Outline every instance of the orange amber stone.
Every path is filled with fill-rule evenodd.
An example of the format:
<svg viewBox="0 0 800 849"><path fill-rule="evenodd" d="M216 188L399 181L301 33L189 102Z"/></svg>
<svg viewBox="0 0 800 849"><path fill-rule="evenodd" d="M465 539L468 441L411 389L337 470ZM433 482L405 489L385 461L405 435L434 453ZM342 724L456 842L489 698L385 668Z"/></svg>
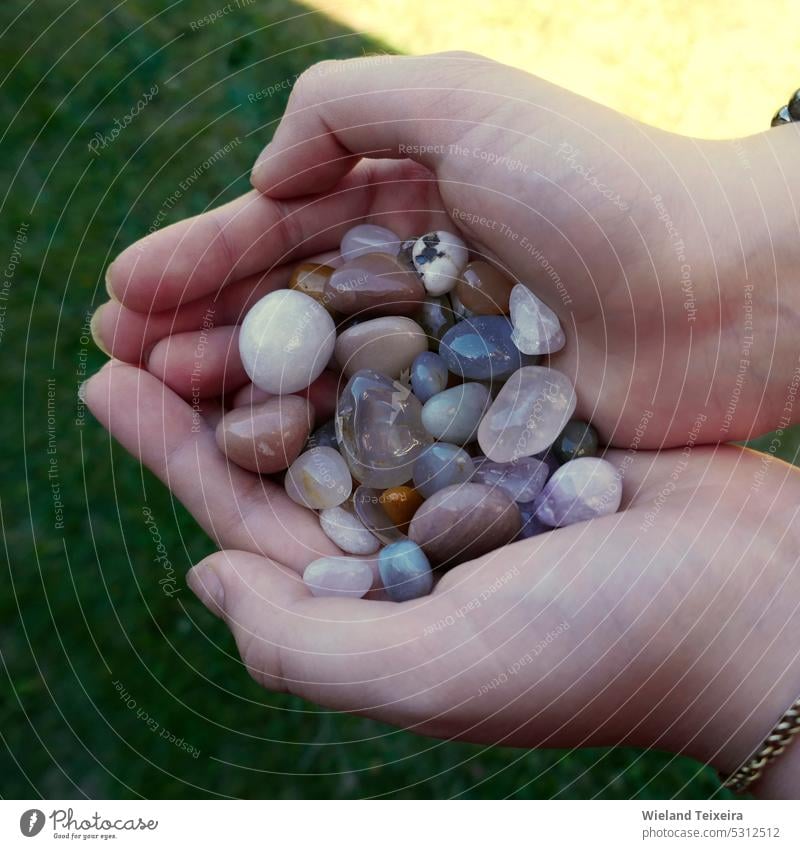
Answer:
<svg viewBox="0 0 800 849"><path fill-rule="evenodd" d="M325 285L335 270L329 266L316 263L301 263L295 267L289 282L289 287L309 296L324 306L331 314L336 314L329 304L330 299L324 294Z"/></svg>
<svg viewBox="0 0 800 849"><path fill-rule="evenodd" d="M406 533L414 514L424 501L423 497L412 487L404 485L386 489L379 497L379 502L390 519L401 532Z"/></svg>
<svg viewBox="0 0 800 849"><path fill-rule="evenodd" d="M515 282L486 261L476 260L468 264L456 286L455 293L465 307L478 315L503 315L509 313L509 298Z"/></svg>

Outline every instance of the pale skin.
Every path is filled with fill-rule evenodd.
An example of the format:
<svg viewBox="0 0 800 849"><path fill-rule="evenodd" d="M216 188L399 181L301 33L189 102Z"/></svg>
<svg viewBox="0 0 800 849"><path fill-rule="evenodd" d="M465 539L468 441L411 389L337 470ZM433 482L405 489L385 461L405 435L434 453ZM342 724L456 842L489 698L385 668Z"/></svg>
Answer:
<svg viewBox="0 0 800 849"><path fill-rule="evenodd" d="M153 234L120 254L108 274L111 299L97 314L93 333L114 360L84 387L88 406L121 444L160 476L222 549L188 573L191 589L232 629L247 669L262 685L435 736L528 747L630 744L686 753L729 773L757 746L800 691L800 572L798 568L800 473L776 459L715 442L746 438L797 421L797 406L786 404L798 358L798 294L793 282L800 258L791 175L798 143L794 126L734 142L700 142L649 128L529 75L467 53L376 61L316 66L299 80L273 141L252 173L253 191L231 203ZM243 313L258 297L287 282L292 263L336 248L345 231L358 222L381 223L405 237L438 228L454 230L537 292L562 318L568 345L551 362L573 378L579 399L578 415L595 422L625 480L622 512L522 541L448 572L430 597L411 602L312 598L300 579L304 566L323 553L337 553L313 514L289 501L278 484L227 464L213 440L220 395L244 404L250 390L234 344ZM800 751L789 750L754 789L763 796L800 796ZM326 375L311 390L321 422L329 416L336 382ZM191 376L202 323L205 354L199 381ZM188 402L203 398L200 418Z"/></svg>

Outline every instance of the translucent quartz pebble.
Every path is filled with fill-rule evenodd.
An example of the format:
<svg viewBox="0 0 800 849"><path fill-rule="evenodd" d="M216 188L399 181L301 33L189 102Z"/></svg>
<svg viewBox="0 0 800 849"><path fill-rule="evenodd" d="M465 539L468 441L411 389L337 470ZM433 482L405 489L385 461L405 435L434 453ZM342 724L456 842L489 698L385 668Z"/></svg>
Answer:
<svg viewBox="0 0 800 849"><path fill-rule="evenodd" d="M338 450L338 443L336 438L335 419L331 419L314 431L309 438L306 444L306 449L317 447L329 447Z"/></svg>
<svg viewBox="0 0 800 849"><path fill-rule="evenodd" d="M355 491L353 500L355 512L364 525L382 542L386 544L405 538L405 534L399 529L391 516L386 510L381 500L382 492L380 490L360 485Z"/></svg>
<svg viewBox="0 0 800 849"><path fill-rule="evenodd" d="M387 594L392 601L401 602L423 597L431 592L433 585L433 576L430 564L421 547L409 540L402 540L389 545L381 550L378 561L378 567L382 583Z"/></svg>
<svg viewBox="0 0 800 849"><path fill-rule="evenodd" d="M622 493L621 483L616 468L602 458L584 457L570 461L558 469L547 483L536 501L535 517L541 522L551 527L559 527L594 518L615 513L620 505Z"/></svg>
<svg viewBox="0 0 800 849"><path fill-rule="evenodd" d="M395 256L400 252L401 240L393 231L381 226L369 224L360 224L347 231L342 240L340 250L341 255L346 262L364 255L377 252L387 253Z"/></svg>
<svg viewBox="0 0 800 849"><path fill-rule="evenodd" d="M438 297L429 297L424 300L415 316L415 318L428 336L428 344L431 350L438 351L440 341L443 336L456 321L448 295Z"/></svg>
<svg viewBox="0 0 800 849"><path fill-rule="evenodd" d="M460 237L445 231L435 231L418 238L412 249L412 259L428 293L435 296L445 294L455 287L468 262L468 248Z"/></svg>
<svg viewBox="0 0 800 849"><path fill-rule="evenodd" d="M352 484L350 473L344 460L338 452L328 447L312 448L299 456L289 468L285 480L285 489L290 498L300 505L315 509L323 509L337 506L347 500L351 492Z"/></svg>
<svg viewBox="0 0 800 849"><path fill-rule="evenodd" d="M521 354L511 339L511 324L505 316L479 316L460 321L447 331L441 341L439 352L447 364L450 371L463 378L476 380L503 380L522 366L532 361Z"/></svg>
<svg viewBox="0 0 800 849"><path fill-rule="evenodd" d="M543 451L553 443L574 411L576 403L574 388L567 377L554 369L538 366L526 366L514 373L502 387L481 423L478 432L478 441L482 451L488 458L497 462L508 462Z"/></svg>
<svg viewBox="0 0 800 849"><path fill-rule="evenodd" d="M596 430L588 423L575 419L568 422L564 429L553 444L552 449L562 463L585 456L596 456L598 449L598 436Z"/></svg>
<svg viewBox="0 0 800 849"><path fill-rule="evenodd" d="M339 398L337 406L337 437L341 451L353 475L361 484L382 489L403 484L411 479L414 463L431 440L421 421L421 404L407 386L371 369L366 369L353 374Z"/></svg>
<svg viewBox="0 0 800 849"><path fill-rule="evenodd" d="M314 596L346 596L356 598L362 598L371 588L373 580L373 572L369 561L343 557L323 557L314 561L307 566L303 574L303 580Z"/></svg>
<svg viewBox="0 0 800 849"><path fill-rule="evenodd" d="M503 315L509 313L509 300L514 284L512 280L492 265L482 260L476 260L469 263L455 289L455 293L461 303L475 315Z"/></svg>
<svg viewBox="0 0 800 849"><path fill-rule="evenodd" d="M553 529L543 523L535 516L536 502L532 501L517 504L521 516L522 526L516 538L518 540L527 539Z"/></svg>
<svg viewBox="0 0 800 849"><path fill-rule="evenodd" d="M553 353L564 347L565 337L558 316L523 284L516 284L510 294L510 308L513 331L512 337L515 344L522 353L533 355Z"/></svg>
<svg viewBox="0 0 800 849"><path fill-rule="evenodd" d="M216 439L218 447L229 459L241 467L259 473L272 473L287 468L300 454L313 421L313 411L307 399L292 395L273 397L261 404L236 408L224 414L216 428Z"/></svg>
<svg viewBox="0 0 800 849"><path fill-rule="evenodd" d="M335 325L330 315L322 305L307 295L291 289L273 291L257 302L247 314L241 328L239 347L242 363L249 377L257 387L273 394L289 394L308 387L322 372L330 360L336 341Z"/></svg>
<svg viewBox="0 0 800 849"><path fill-rule="evenodd" d="M446 388L449 378L447 366L442 358L435 353L426 351L417 355L412 364L410 374L412 390L417 398L424 403L430 398Z"/></svg>
<svg viewBox="0 0 800 849"><path fill-rule="evenodd" d="M337 506L320 511L320 525L327 537L346 553L364 555L376 553L381 543L364 525L352 509L347 506Z"/></svg>
<svg viewBox="0 0 800 849"><path fill-rule="evenodd" d="M470 481L474 472L474 463L467 453L459 446L442 442L437 442L426 448L414 465L413 476L415 489L425 498L429 498L445 487Z"/></svg>
<svg viewBox="0 0 800 849"><path fill-rule="evenodd" d="M538 496L545 484L550 473L548 466L545 462L531 457L523 457L513 462L505 463L498 463L483 457L473 458L476 469L471 481L503 489L516 502L531 502Z"/></svg>
<svg viewBox="0 0 800 849"><path fill-rule="evenodd" d="M379 501L386 513L394 524L403 534L407 533L410 522L415 512L420 507L424 500L414 487L403 485L387 489L380 494Z"/></svg>
<svg viewBox="0 0 800 849"><path fill-rule="evenodd" d="M480 556L512 541L520 530L521 522L518 507L503 490L481 484L467 483L444 488L425 501L414 516L409 529L409 538L420 545L433 564L452 566Z"/></svg>
<svg viewBox="0 0 800 849"><path fill-rule="evenodd" d="M406 317L392 316L372 319L351 326L341 333L335 343L336 360L348 378L362 369L373 369L392 378L399 378L404 371L409 370L416 356L428 348L427 335L417 323Z"/></svg>
<svg viewBox="0 0 800 849"><path fill-rule="evenodd" d="M428 399L422 408L422 423L426 430L436 439L463 445L473 440L490 401L489 389L481 383L472 382L459 385L443 391Z"/></svg>
<svg viewBox="0 0 800 849"><path fill-rule="evenodd" d="M417 311L425 295L425 290L418 276L403 265L397 258L386 253L367 253L350 260L333 272L325 284L324 294L327 304L336 311L344 314L375 315L410 315Z"/></svg>

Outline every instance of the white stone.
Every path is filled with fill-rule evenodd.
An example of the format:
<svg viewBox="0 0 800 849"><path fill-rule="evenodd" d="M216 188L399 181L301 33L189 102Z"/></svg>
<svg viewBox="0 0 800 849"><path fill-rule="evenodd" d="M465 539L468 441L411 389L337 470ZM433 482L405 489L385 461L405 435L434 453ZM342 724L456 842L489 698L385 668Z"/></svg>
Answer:
<svg viewBox="0 0 800 849"><path fill-rule="evenodd" d="M320 511L320 524L323 531L333 543L345 552L351 554L367 555L377 552L380 546L380 542L364 525L354 512L342 506L330 508Z"/></svg>
<svg viewBox="0 0 800 849"><path fill-rule="evenodd" d="M333 355L336 338L335 325L330 315L322 305L307 295L291 289L283 289L270 293L256 303L247 314L242 325L239 341L240 356L246 372L256 387L273 394L290 394L308 387L323 371Z"/></svg>
<svg viewBox="0 0 800 849"><path fill-rule="evenodd" d="M445 231L435 231L418 238L412 249L412 258L415 268L420 276L429 295L436 296L443 295L453 289L468 263L468 248L460 237Z"/></svg>
<svg viewBox="0 0 800 849"><path fill-rule="evenodd" d="M342 596L356 598L361 598L369 591L373 582L373 571L369 561L343 557L323 557L314 561L307 566L303 574L303 581L315 597L323 597Z"/></svg>
<svg viewBox="0 0 800 849"><path fill-rule="evenodd" d="M324 509L340 505L350 496L352 488L352 479L345 460L335 449L328 447L317 447L303 453L292 463L287 472L284 484L287 495L298 504L314 509Z"/></svg>
<svg viewBox="0 0 800 849"><path fill-rule="evenodd" d="M513 327L512 340L521 353L533 355L554 353L563 348L566 339L557 315L523 284L519 283L513 287L510 297L510 314Z"/></svg>
<svg viewBox="0 0 800 849"><path fill-rule="evenodd" d="M534 517L547 526L560 527L614 513L619 509L622 495L622 485L616 468L603 458L583 457L571 461L558 468L535 501Z"/></svg>

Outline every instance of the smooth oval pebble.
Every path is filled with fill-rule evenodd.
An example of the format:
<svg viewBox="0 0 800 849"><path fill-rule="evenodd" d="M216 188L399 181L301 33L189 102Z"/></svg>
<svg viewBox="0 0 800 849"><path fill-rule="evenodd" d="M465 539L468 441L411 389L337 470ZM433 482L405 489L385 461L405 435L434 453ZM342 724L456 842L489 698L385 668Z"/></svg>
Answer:
<svg viewBox="0 0 800 849"><path fill-rule="evenodd" d="M620 508L622 488L617 469L604 459L591 457L583 457L571 461L560 467L548 481L536 502L535 517L542 523L551 527L560 527L614 513Z"/></svg>
<svg viewBox="0 0 800 849"><path fill-rule="evenodd" d="M512 541L520 530L521 524L520 513L515 503L503 490L482 484L468 483L448 487L439 491L422 505L413 518L409 530L409 537L421 547L434 565L452 566L483 555Z"/></svg>
<svg viewBox="0 0 800 849"><path fill-rule="evenodd" d="M418 276L407 268L395 257L385 253L367 253L349 261L334 271L325 284L324 297L332 309L343 314L376 315L409 315L417 312L425 296L425 290Z"/></svg>
<svg viewBox="0 0 800 849"><path fill-rule="evenodd" d="M517 505L520 511L522 526L516 538L518 540L528 539L553 529L549 526L544 524L535 516L536 504L536 500L528 502L518 503Z"/></svg>
<svg viewBox="0 0 800 849"><path fill-rule="evenodd" d="M431 295L438 296L446 293L455 287L468 262L468 249L463 240L454 234L444 231L435 231L424 235L417 240L412 249L412 258L415 267L422 280L426 290Z"/></svg>
<svg viewBox="0 0 800 849"><path fill-rule="evenodd" d="M414 465L413 478L415 488L425 499L429 498L442 489L449 486L469 482L474 472L474 464L470 456L459 446L442 442L437 442L424 450Z"/></svg>
<svg viewBox="0 0 800 849"><path fill-rule="evenodd" d="M433 351L438 351L440 342L443 336L454 324L456 319L448 295L437 297L429 297L424 300L415 316L415 318L428 336L429 348Z"/></svg>
<svg viewBox="0 0 800 849"><path fill-rule="evenodd" d="M428 348L426 334L417 323L406 317L393 316L372 319L359 323L342 332L335 343L336 359L347 378L364 369L371 369L393 378L399 378L404 371L408 371L417 355Z"/></svg>
<svg viewBox="0 0 800 849"><path fill-rule="evenodd" d="M598 449L598 434L591 424L575 419L569 421L552 446L553 451L562 463L585 456L596 456Z"/></svg>
<svg viewBox="0 0 800 849"><path fill-rule="evenodd" d="M366 224L360 224L348 230L343 237L340 248L341 255L346 262L367 254L382 252L395 256L400 252L401 242L399 236L387 228L378 225Z"/></svg>
<svg viewBox="0 0 800 849"><path fill-rule="evenodd" d="M433 585L433 576L430 563L421 548L411 540L403 540L387 546L381 550L378 560L378 569L384 589L392 601L401 602L423 597L431 592Z"/></svg>
<svg viewBox="0 0 800 849"><path fill-rule="evenodd" d="M325 295L325 285L335 270L332 266L306 262L298 265L294 269L289 282L289 288L307 295L318 302L330 312L334 311Z"/></svg>
<svg viewBox="0 0 800 849"><path fill-rule="evenodd" d="M426 401L422 410L422 423L426 430L436 439L461 445L468 443L474 439L479 425L488 407L490 398L489 391L483 384L473 382L461 384L441 392Z"/></svg>
<svg viewBox="0 0 800 849"><path fill-rule="evenodd" d="M429 351L425 351L416 356L412 364L410 374L412 391L423 404L429 399L446 388L450 375L444 360L437 354Z"/></svg>
<svg viewBox="0 0 800 849"><path fill-rule="evenodd" d="M510 298L510 309L513 328L512 339L519 350L525 354L538 355L553 353L563 348L566 340L561 324L556 314L523 284L516 284L513 289Z"/></svg>
<svg viewBox="0 0 800 849"><path fill-rule="evenodd" d="M439 352L447 364L450 371L463 378L475 380L501 380L508 377L523 365L531 361L518 350L511 338L511 324L505 316L480 316L460 321L447 331L441 341Z"/></svg>
<svg viewBox="0 0 800 849"><path fill-rule="evenodd" d="M509 311L509 300L515 282L486 261L476 260L468 263L455 289L456 294L462 304L473 313L477 315L506 315Z"/></svg>
<svg viewBox="0 0 800 849"><path fill-rule="evenodd" d="M273 473L287 468L299 455L307 438L313 419L313 411L307 399L292 395L273 397L262 404L237 408L225 413L216 427L216 442L221 451L233 462L245 469L264 474Z"/></svg>
<svg viewBox="0 0 800 849"><path fill-rule="evenodd" d="M361 598L370 590L373 582L373 572L369 561L342 557L323 557L312 562L304 569L303 580L315 597L341 596Z"/></svg>
<svg viewBox="0 0 800 849"><path fill-rule="evenodd" d="M421 422L421 404L407 386L373 370L365 369L352 376L337 402L337 438L342 454L356 480L365 485L382 489L403 484L411 479L414 462L432 440Z"/></svg>
<svg viewBox="0 0 800 849"><path fill-rule="evenodd" d="M473 458L476 468L472 481L503 489L515 502L531 502L539 495L549 476L550 472L548 465L544 461L530 457L523 457L513 462L498 463L482 457Z"/></svg>
<svg viewBox="0 0 800 849"><path fill-rule="evenodd" d="M384 490L379 497L379 502L386 514L402 534L407 533L410 522L415 512L420 507L424 499L413 486L402 485Z"/></svg>
<svg viewBox="0 0 800 849"><path fill-rule="evenodd" d="M345 506L338 506L321 510L320 515L320 524L323 531L330 540L346 553L353 554L366 555L376 553L380 546L380 542L364 525L352 509Z"/></svg>
<svg viewBox="0 0 800 849"><path fill-rule="evenodd" d="M307 295L293 289L282 289L270 293L256 303L247 314L242 325L239 340L239 350L245 371L256 386L270 393L284 395L305 389L322 373L330 359L336 343L336 332L333 320L324 307Z"/></svg>
<svg viewBox="0 0 800 849"><path fill-rule="evenodd" d="M288 469L284 485L287 495L298 504L315 509L323 509L337 506L347 500L352 490L352 481L348 467L343 457L334 448L320 447L307 451L299 456Z"/></svg>
<svg viewBox="0 0 800 849"><path fill-rule="evenodd" d="M478 429L478 440L482 451L488 458L497 462L507 462L543 451L553 443L573 413L576 405L575 391L568 378L556 370L539 366L526 366L515 372L501 388Z"/></svg>
<svg viewBox="0 0 800 849"><path fill-rule="evenodd" d="M393 517L386 509L387 505L381 501L382 494L381 490L361 485L357 488L354 494L353 500L355 512L364 525L382 542L386 544L405 538L405 531L399 528Z"/></svg>

